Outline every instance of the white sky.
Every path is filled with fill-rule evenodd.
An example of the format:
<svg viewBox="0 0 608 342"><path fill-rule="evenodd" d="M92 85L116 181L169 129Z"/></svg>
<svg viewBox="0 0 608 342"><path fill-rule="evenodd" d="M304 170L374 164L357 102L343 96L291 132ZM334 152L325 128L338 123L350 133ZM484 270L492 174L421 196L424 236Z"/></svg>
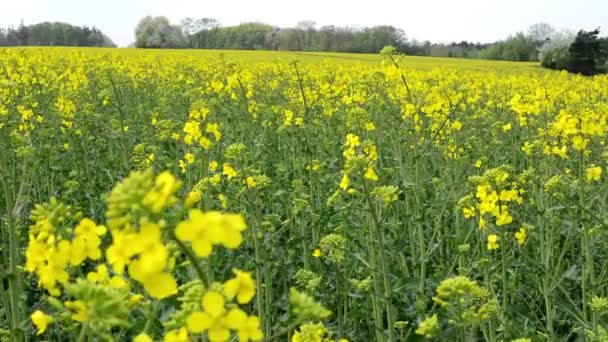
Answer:
<svg viewBox="0 0 608 342"><path fill-rule="evenodd" d="M490 42L507 37L511 33L525 30L532 24L543 21L557 28L582 29L593 29L600 26L604 29L603 35L608 35L608 0L365 0L309 0L301 1L271 0L98 0L3 0L0 6L0 27L15 26L23 19L25 24L32 24L44 21L61 21L76 25L95 26L107 34L120 46L126 46L134 40L133 32L138 20L147 15L165 15L176 25L180 19L187 17L199 18L206 17L218 19L223 25L232 25L248 21L259 21L283 27L292 26L302 20L313 20L320 26L333 24L339 26L367 26L386 24L402 28L410 39L429 40L436 42L461 41Z"/></svg>

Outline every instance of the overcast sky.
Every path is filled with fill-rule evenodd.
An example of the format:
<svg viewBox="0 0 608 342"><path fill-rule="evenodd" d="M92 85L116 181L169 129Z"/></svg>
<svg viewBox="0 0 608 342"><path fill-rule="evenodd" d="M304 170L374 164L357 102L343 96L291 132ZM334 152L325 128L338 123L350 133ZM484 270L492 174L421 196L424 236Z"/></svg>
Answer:
<svg viewBox="0 0 608 342"><path fill-rule="evenodd" d="M259 21L283 27L292 26L302 20L313 20L320 26L331 24L341 26L369 26L381 24L388 24L404 29L408 38L437 42L460 41L491 42L518 31L524 31L532 24L543 21L549 23L558 28L581 29L591 29L601 26L608 35L608 0L366 0L313 0L301 1L267 0L105 0L4 0L0 7L0 27L17 26L22 19L26 25L45 21L61 21L76 25L95 26L108 35L120 46L125 46L134 41L134 29L139 19L147 15L165 15L176 25L184 17L200 18L205 17L218 19L223 25L232 25L248 21Z"/></svg>

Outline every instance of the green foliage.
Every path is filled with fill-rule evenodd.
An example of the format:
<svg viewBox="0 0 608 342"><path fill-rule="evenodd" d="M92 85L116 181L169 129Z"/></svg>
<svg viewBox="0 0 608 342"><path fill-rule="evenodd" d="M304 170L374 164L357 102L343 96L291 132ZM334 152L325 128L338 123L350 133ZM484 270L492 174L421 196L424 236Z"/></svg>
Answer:
<svg viewBox="0 0 608 342"><path fill-rule="evenodd" d="M503 41L498 42L481 51L479 56L483 59L517 61L533 61L537 60L537 43L522 33L518 33L515 35L510 37Z"/></svg>
<svg viewBox="0 0 608 342"><path fill-rule="evenodd" d="M599 33L599 28L592 31L579 31L574 41L569 48L569 58L567 66L567 71L574 73L579 73L588 76L598 73L598 66L602 66L606 61L608 57L608 49L607 51L598 37Z"/></svg>
<svg viewBox="0 0 608 342"><path fill-rule="evenodd" d="M165 17L156 17L148 16L140 20L135 30L136 41L135 44L137 48L182 48L186 47L187 43L181 27L170 24L168 19Z"/></svg>
<svg viewBox="0 0 608 342"><path fill-rule="evenodd" d="M20 25L18 29L9 28L5 30L0 29L0 46L53 46L114 47L115 45L108 36L104 34L98 29L94 27L90 28L86 26L76 26L60 22L44 22L27 26Z"/></svg>
<svg viewBox="0 0 608 342"><path fill-rule="evenodd" d="M297 321L314 321L326 319L331 315L331 311L326 308L312 297L302 292L300 292L294 288L291 287L289 301L291 310L295 316Z"/></svg>

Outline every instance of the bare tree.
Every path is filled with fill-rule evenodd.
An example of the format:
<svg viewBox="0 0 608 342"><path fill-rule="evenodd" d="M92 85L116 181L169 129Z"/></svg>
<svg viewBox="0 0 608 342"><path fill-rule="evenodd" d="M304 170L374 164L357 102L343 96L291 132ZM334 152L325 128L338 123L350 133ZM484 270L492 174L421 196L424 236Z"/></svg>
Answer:
<svg viewBox="0 0 608 342"><path fill-rule="evenodd" d="M556 30L549 24L545 22L540 22L529 27L528 32L528 37L532 40L540 45L557 33Z"/></svg>
<svg viewBox="0 0 608 342"><path fill-rule="evenodd" d="M211 18L204 18L196 19L188 17L181 20L182 28L185 34L191 35L199 32L213 29L220 26L220 24L218 20Z"/></svg>
<svg viewBox="0 0 608 342"><path fill-rule="evenodd" d="M296 24L296 29L301 31L303 45L305 51L310 51L312 47L312 39L313 35L316 30L316 24L314 21L307 20L301 21Z"/></svg>

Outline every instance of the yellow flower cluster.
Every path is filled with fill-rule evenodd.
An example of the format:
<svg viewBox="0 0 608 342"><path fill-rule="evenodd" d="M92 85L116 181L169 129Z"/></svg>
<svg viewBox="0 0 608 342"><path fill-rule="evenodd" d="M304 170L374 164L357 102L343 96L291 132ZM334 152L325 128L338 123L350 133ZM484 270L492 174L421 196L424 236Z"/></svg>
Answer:
<svg viewBox="0 0 608 342"><path fill-rule="evenodd" d="M351 188L351 176L358 176L362 175L364 179L369 180L373 182L378 181L378 176L375 169L378 158L378 154L377 149L373 142L368 140L361 142L360 136L350 133L346 135L343 154L345 161L344 167L342 171L342 177L339 186L342 190L352 193L356 190Z"/></svg>
<svg viewBox="0 0 608 342"><path fill-rule="evenodd" d="M191 209L187 220L180 222L177 226L175 232L177 238L182 241L191 243L193 251L200 257L207 257L212 253L213 245L221 244L227 248L233 249L239 247L243 240L242 233L247 227L241 215L233 214L223 214L219 212L203 212L198 209Z"/></svg>
<svg viewBox="0 0 608 342"><path fill-rule="evenodd" d="M477 185L475 194L476 202L474 205L469 205L462 208L464 216L467 218L475 216L479 213L479 228L483 229L487 228L487 222L484 215L488 214L494 218L496 226L503 226L513 222L513 218L509 211L509 203L521 204L523 201L522 195L524 191L517 182L508 182L509 174L507 171L499 169L491 169L486 172Z"/></svg>
<svg viewBox="0 0 608 342"><path fill-rule="evenodd" d="M69 208L54 200L47 204L37 206L33 214L34 223L30 229L30 242L26 251L26 268L37 275L41 285L54 297L62 296L61 286L67 288L70 296L77 299L63 302L64 309L70 312L70 317L77 322L88 322L96 318L105 325L120 324L120 320L107 317L97 307L103 305L103 295L114 296L106 287L115 289L116 293L128 293L137 289L129 284L131 280L139 283L147 295L158 300L178 294L178 285L175 273L175 259L179 256L173 244L167 241L173 236L183 242L189 242L196 256L209 257L215 244L232 249L238 248L243 240L242 232L248 227L240 214L227 214L215 211L204 212L198 209L190 209L187 218L176 223L174 230L163 217L166 209L180 204L176 196L181 184L170 172L164 172L155 177L148 171L134 173L115 187L108 199L108 210L107 215L110 228L111 244L104 249L102 238L109 230L87 218L82 219L72 230L64 227L72 215ZM234 269L235 276L224 283L221 292L209 290L201 300L202 311L196 311L188 317L186 328L166 332L165 341L187 340L189 332L194 334L207 333L210 341L228 341L231 331L235 332L241 341L257 341L263 338L259 317L250 315L229 302L234 301L241 305L251 302L256 293L255 283L250 273ZM85 279L71 280L70 267L77 269L87 260L98 263L94 271L88 272ZM44 333L54 317L37 310L31 317L40 334ZM128 305L137 305L144 297L133 291ZM143 332L134 339L140 341L152 340ZM183 208L190 206L186 200L183 204Z"/></svg>
<svg viewBox="0 0 608 342"><path fill-rule="evenodd" d="M31 229L29 242L26 252L26 270L37 275L41 286L54 296L60 295L61 291L58 285L65 285L69 279L67 268L71 266L81 266L85 260L98 260L103 256L100 248L101 242L101 236L105 235L107 230L104 226L99 226L91 220L86 218L81 220L75 228L71 238L63 235L54 224L52 220L42 214ZM44 211L44 207L38 206L38 212Z"/></svg>

